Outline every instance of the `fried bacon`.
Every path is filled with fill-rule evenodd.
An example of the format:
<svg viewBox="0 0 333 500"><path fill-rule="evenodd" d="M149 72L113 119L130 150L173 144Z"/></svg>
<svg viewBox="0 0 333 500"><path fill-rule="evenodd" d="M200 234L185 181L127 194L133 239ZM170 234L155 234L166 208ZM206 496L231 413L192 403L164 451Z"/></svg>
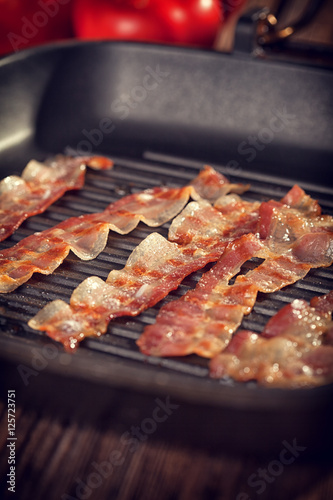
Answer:
<svg viewBox="0 0 333 500"><path fill-rule="evenodd" d="M332 217L321 215L320 206L296 185L280 202L251 203L243 201L235 194L223 195L217 199L202 191L211 201L215 198L214 207L204 200L191 202L173 221L170 227L168 240L155 233L147 237L132 253L123 269L111 271L105 282L96 277L89 277L74 290L69 305L61 300L52 301L28 322L30 327L42 331L55 340L62 342L66 350L74 350L80 341L89 336L98 336L106 332L110 321L119 316L133 316L154 305L179 285L185 276L211 262L218 261L201 279L196 287L181 298L162 307L155 324L147 327L138 342L141 351L149 355L167 356L194 353L211 358L211 373L213 377L230 376L240 380L256 379L263 383L289 386L321 383L332 375L333 328L331 320L332 296L312 301L309 307L303 300L293 304L268 324L262 337L253 332L234 333L240 325L244 315L252 310L258 292L271 293L304 277L311 268L330 265L333 259L332 236ZM245 274L241 274L242 264L254 256L264 259L262 263ZM263 378L257 374L256 363L262 363L261 346L264 341L263 349L267 358ZM253 370L247 352L254 356ZM234 284L228 283L237 274ZM309 381L315 374L316 382ZM274 372L283 374L274 378ZM279 356L287 358L279 362ZM239 376L237 366L241 367Z"/></svg>
<svg viewBox="0 0 333 500"><path fill-rule="evenodd" d="M107 158L95 156L93 157L77 157L73 158L60 155L41 163L31 159L23 171L21 177L14 175L8 176L0 182L0 241L4 240L12 234L21 224L24 220L33 215L41 213L49 206L61 197L68 190L83 188L86 166L96 169L108 169L113 166L113 162Z"/></svg>
<svg viewBox="0 0 333 500"><path fill-rule="evenodd" d="M326 295L312 299L309 305L306 301L297 299L285 306L268 321L261 335L247 330L239 331L233 338L225 350L210 361L211 376L215 378L229 377L242 382L254 380L266 386L287 387L316 386L333 381L333 338L329 335L332 331L333 291Z"/></svg>
<svg viewBox="0 0 333 500"><path fill-rule="evenodd" d="M199 199L207 193L206 184L209 188L209 197L213 201L221 196L221 192L227 192L233 189L240 191L248 186L228 183L223 176L210 167L206 166L191 184L182 188L175 188L157 187L127 196L108 206L102 213L88 214L68 219L47 230L32 235L22 240L13 247L0 252L0 293L7 293L12 291L25 282L35 273L51 274L63 261L71 249L80 259L87 260L95 258L105 247L110 229L122 235L129 233L142 221L149 226L154 227L159 226L173 218L181 211L188 201L190 196L195 199Z"/></svg>
<svg viewBox="0 0 333 500"><path fill-rule="evenodd" d="M137 343L144 354L159 356L181 356L192 353L207 357L213 357L225 348L231 340L232 335L240 325L244 315L251 311L255 303L258 292L272 293L303 278L312 267L327 266L333 262L333 235L329 230L329 219L320 217L320 209L313 210L315 203L299 188L294 187L286 197L294 206L288 206L284 203L272 201L262 203L259 208L256 234L259 238L256 245L251 241L252 256L247 250L250 240L242 238L228 246L216 265L200 280L195 290L190 290L181 298L165 305L160 309L155 324L147 326ZM229 281L239 270L239 266L231 267L232 256L243 264L247 259L243 259L245 255L263 258L263 262L245 275L238 275L234 284L229 285ZM299 192L303 192L303 204Z"/></svg>
<svg viewBox="0 0 333 500"><path fill-rule="evenodd" d="M257 291L254 285L242 284L238 287L228 286L229 280L240 271L242 265L262 248L262 243L251 233L228 243L222 256L216 265L203 275L195 289L189 291L179 299L170 302L161 308L155 323L146 327L137 343L143 353L151 355L166 356L181 356L193 353L203 356L211 357L214 353L218 353L226 346L230 339L230 335L240 324L244 315L252 309L256 298Z"/></svg>
<svg viewBox="0 0 333 500"><path fill-rule="evenodd" d="M29 321L29 326L38 330L45 331L52 338L63 343L66 349L74 349L79 341L88 336L100 335L106 332L109 321L117 317L125 315L134 316L161 300L172 290L177 288L183 279L192 272L202 268L209 262L216 261L223 251L228 241L233 240L233 231L237 233L242 231L252 216L239 209L238 221L235 214L231 223L207 201L191 202L173 221L169 230L169 240L156 233L151 234L136 247L122 270L112 270L105 282L97 277L91 277L82 282L73 293L69 304L59 300L49 303L33 318Z"/></svg>

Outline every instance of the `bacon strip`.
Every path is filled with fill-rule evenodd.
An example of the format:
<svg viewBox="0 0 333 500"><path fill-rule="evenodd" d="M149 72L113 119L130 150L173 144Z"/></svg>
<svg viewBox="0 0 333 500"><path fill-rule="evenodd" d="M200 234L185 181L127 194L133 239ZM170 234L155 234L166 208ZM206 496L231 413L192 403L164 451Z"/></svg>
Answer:
<svg viewBox="0 0 333 500"><path fill-rule="evenodd" d="M233 338L225 350L213 359L210 363L210 372L212 377L219 378L227 376L242 382L254 380L266 386L289 387L316 386L333 381L333 341L332 332L333 290L329 294L312 299L309 305L305 300L297 299L284 307L268 321L261 335L247 330L239 331Z"/></svg>
<svg viewBox="0 0 333 500"><path fill-rule="evenodd" d="M169 241L155 232L140 243L130 256L123 270L112 270L105 282L96 277L91 277L82 282L73 293L69 304L59 300L49 303L33 318L29 321L29 326L38 330L44 331L52 338L63 343L66 349L71 350L85 337L100 335L106 332L109 321L117 317L125 315L134 316L156 303L177 287L186 276L202 267L209 262L216 261L223 251L228 241L233 239L233 233L244 231L253 216L240 210L238 218L234 215L231 223L206 201L192 202L172 221L169 232Z"/></svg>
<svg viewBox="0 0 333 500"><path fill-rule="evenodd" d="M226 248L218 263L200 280L195 290L189 291L181 298L163 306L159 312L155 324L147 326L137 343L144 354L159 356L181 356L193 353L206 357L212 357L225 348L242 321L244 314L249 314L255 303L258 292L272 293L303 278L312 267L327 266L333 262L333 238L327 227L329 220L319 216L321 210L309 208L316 204L303 192L306 203L302 204L299 195L301 190L297 187L287 194L290 204L296 192L297 209L278 202L262 203L259 209L258 229L257 233L261 238L256 247L251 241L252 255L245 253L250 241L243 238ZM241 263L243 255L265 258L264 262L245 275L238 275L233 285L228 284L231 277L238 272L238 267L229 267L233 257L239 256Z"/></svg>
<svg viewBox="0 0 333 500"><path fill-rule="evenodd" d="M34 234L22 240L13 247L0 252L0 293L5 293L13 291L20 285L29 280L33 273L51 274L63 261L71 249L80 259L87 260L95 258L105 247L110 229L122 235L129 233L142 221L149 226L156 227L170 220L181 211L188 201L190 196L195 199L199 199L207 193L206 184L209 188L209 195L212 201L220 197L221 193L234 189L240 191L248 188L247 186L229 183L223 176L210 167L206 166L191 184L182 188L165 188L158 187L127 196L108 206L102 213L88 214L78 217L72 217L43 232Z"/></svg>
<svg viewBox="0 0 333 500"><path fill-rule="evenodd" d="M179 299L166 304L160 310L155 324L147 326L137 343L141 351L145 354L161 356L182 356L192 353L209 357L221 351L229 342L231 333L240 325L244 314L251 311L256 299L257 290L254 285L242 284L238 286L228 286L229 280L240 271L242 265L261 250L263 244L252 234L248 234L228 243L222 256L214 267L202 276L195 289L189 291Z"/></svg>
<svg viewBox="0 0 333 500"><path fill-rule="evenodd" d="M9 176L3 179L0 183L0 241L4 240L8 237L29 217L43 212L49 206L61 197L68 190L83 188L86 166L96 169L108 169L113 166L113 162L107 158L95 156L96 157L79 157L73 158L60 155L41 163L31 159L23 171L21 177L14 175Z"/></svg>

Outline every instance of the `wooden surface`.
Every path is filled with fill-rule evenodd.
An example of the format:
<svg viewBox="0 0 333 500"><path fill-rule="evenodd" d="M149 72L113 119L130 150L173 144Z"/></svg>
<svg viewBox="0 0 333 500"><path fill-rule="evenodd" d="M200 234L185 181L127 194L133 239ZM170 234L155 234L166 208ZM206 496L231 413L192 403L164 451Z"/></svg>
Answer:
<svg viewBox="0 0 333 500"><path fill-rule="evenodd" d="M93 424L69 415L65 417L29 406L23 407L18 403L16 410L16 489L15 494L8 492L6 484L1 485L0 498L12 498L22 500L70 500L77 499L108 500L250 500L259 498L263 500L331 500L333 496L333 464L330 460L306 459L306 451L296 451L294 460L288 451L292 463L281 465L279 453L264 457L232 455L221 449L212 451L201 446L181 445L162 438L157 431L130 443L114 422L112 414L104 411ZM8 473L7 424L7 405L2 400L1 407L0 440L1 444L0 463L0 472L3 480Z"/></svg>

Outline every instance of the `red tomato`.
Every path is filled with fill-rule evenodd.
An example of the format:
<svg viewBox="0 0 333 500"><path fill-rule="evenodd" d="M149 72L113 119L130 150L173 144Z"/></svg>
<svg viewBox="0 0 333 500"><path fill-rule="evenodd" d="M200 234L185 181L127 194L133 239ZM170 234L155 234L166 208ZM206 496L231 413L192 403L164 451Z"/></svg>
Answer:
<svg viewBox="0 0 333 500"><path fill-rule="evenodd" d="M121 39L158 42L189 44L204 46L212 46L218 27L223 19L223 13L219 0L76 0L74 7L74 23L76 35L81 38L100 39Z"/></svg>
<svg viewBox="0 0 333 500"><path fill-rule="evenodd" d="M3 54L23 49L29 46L36 45L52 40L62 38L66 38L72 36L71 18L72 0L0 0L0 54Z"/></svg>
<svg viewBox="0 0 333 500"><path fill-rule="evenodd" d="M74 7L74 25L75 33L79 38L100 39L120 39L144 41L162 41L166 35L161 28L161 26L154 21L154 12L151 6L152 1L148 0L141 4L132 0L76 0Z"/></svg>
<svg viewBox="0 0 333 500"><path fill-rule="evenodd" d="M223 22L223 12L220 0L169 0L165 2L161 0L155 1L155 8L158 15L162 22L166 23L171 40L178 43L205 46L209 47L213 44L218 28Z"/></svg>

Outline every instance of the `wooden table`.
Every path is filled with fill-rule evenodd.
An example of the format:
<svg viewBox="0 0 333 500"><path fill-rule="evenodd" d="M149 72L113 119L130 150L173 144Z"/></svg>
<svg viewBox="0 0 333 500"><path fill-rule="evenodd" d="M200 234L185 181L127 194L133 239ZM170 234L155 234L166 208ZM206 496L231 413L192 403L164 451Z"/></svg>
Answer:
<svg viewBox="0 0 333 500"><path fill-rule="evenodd" d="M177 427L178 407L172 400L151 398L150 409L141 407L140 395L133 403L130 415L126 414L119 399L110 393L110 398L104 398L104 405L92 397L79 408L74 403L73 408L63 410L63 405L54 400L55 394L49 394L52 404L45 404L41 397L46 388L51 386L45 377L45 386L37 387L37 381L31 378L31 386L36 383L37 391L32 399L26 389L16 387L15 443L12 455L8 444L13 442L8 439L7 390L14 387L7 387L0 402L0 474L5 481L0 492L0 498L13 498L21 500L71 500L75 499L118 500L254 500L331 500L333 496L333 454L311 456L311 450L305 449L300 441L290 439L282 441L279 450L263 455L237 453L209 443L194 443L190 436L180 441L165 436L163 429L168 426L169 431ZM13 455L15 459L15 493L8 492L10 467L8 460ZM71 388L64 397L68 402L71 398ZM84 401L87 396L83 391L78 397ZM207 419L201 424L208 427L212 423ZM43 382L44 374L39 373L39 381ZM172 404L167 411L163 402ZM183 422L185 435L187 422ZM157 418L154 424L152 414Z"/></svg>

